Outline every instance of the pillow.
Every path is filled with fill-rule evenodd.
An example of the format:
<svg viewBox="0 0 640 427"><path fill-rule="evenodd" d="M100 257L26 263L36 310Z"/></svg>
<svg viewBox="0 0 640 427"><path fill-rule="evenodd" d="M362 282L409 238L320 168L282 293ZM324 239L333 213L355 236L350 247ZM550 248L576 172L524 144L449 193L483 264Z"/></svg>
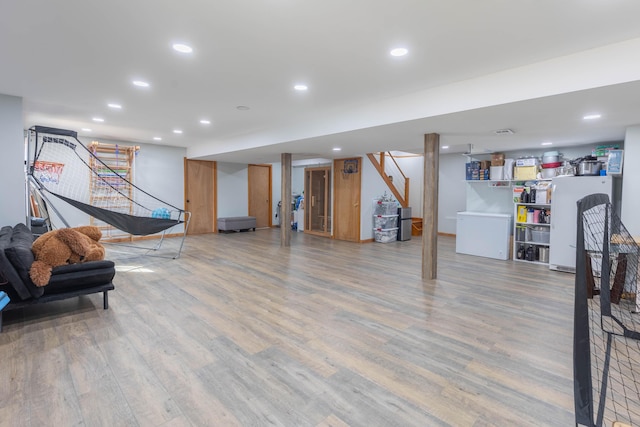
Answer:
<svg viewBox="0 0 640 427"><path fill-rule="evenodd" d="M31 295L35 298L39 297L44 293L44 289L33 284L29 275L29 271L34 261L34 256L31 249L33 242L33 235L29 229L23 224L17 224L13 229L10 247L5 248L5 253L14 267Z"/></svg>
<svg viewBox="0 0 640 427"><path fill-rule="evenodd" d="M14 230L9 226L5 226L0 229L0 275L10 283L18 297L21 299L26 299L31 297L31 294L21 279L21 278L6 254L6 248L11 245L11 238Z"/></svg>

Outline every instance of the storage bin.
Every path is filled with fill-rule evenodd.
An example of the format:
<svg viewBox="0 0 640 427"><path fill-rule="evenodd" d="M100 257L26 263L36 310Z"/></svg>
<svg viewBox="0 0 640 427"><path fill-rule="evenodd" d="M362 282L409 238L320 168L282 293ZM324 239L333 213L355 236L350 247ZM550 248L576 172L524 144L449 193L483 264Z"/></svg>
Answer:
<svg viewBox="0 0 640 427"><path fill-rule="evenodd" d="M493 180L503 180L504 178L504 167L502 166L491 166L490 171L490 179Z"/></svg>
<svg viewBox="0 0 640 427"><path fill-rule="evenodd" d="M373 215L392 215L397 214L398 202L386 202L374 201L374 206L373 211L374 209Z"/></svg>
<svg viewBox="0 0 640 427"><path fill-rule="evenodd" d="M393 228L389 229L374 229L374 237L376 242L385 243L397 240L397 234L398 228Z"/></svg>
<svg viewBox="0 0 640 427"><path fill-rule="evenodd" d="M374 217L374 229L387 229L396 228L398 225L398 215L379 215Z"/></svg>
<svg viewBox="0 0 640 427"><path fill-rule="evenodd" d="M536 230L532 229L530 230L531 236L530 241L536 243L547 243L547 245L550 241L550 234L549 230Z"/></svg>

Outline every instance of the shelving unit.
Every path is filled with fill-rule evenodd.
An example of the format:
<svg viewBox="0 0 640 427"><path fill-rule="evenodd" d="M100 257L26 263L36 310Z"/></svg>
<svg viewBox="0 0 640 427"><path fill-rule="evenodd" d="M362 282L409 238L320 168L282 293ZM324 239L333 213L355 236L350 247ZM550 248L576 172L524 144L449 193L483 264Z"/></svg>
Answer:
<svg viewBox="0 0 640 427"><path fill-rule="evenodd" d="M516 261L525 262L548 265L550 246L550 235L551 223L550 204L528 203L516 202L514 207L513 258ZM540 222L540 212L546 212L542 217L547 218L546 222Z"/></svg>
<svg viewBox="0 0 640 427"><path fill-rule="evenodd" d="M131 183L133 179L133 169L135 154L140 148L136 146L126 146L102 143L93 140L89 147L95 156L89 159L90 166L93 172L90 177L89 189L91 205L120 213L133 214L133 190ZM108 240L126 241L132 239L131 235L93 217L90 217L90 224L99 227L103 234L103 239ZM114 196L112 189L116 189L122 194ZM125 178L128 182L113 178L118 176Z"/></svg>
<svg viewBox="0 0 640 427"><path fill-rule="evenodd" d="M466 180L464 181L470 184L481 183L487 184L488 187L501 188L511 188L514 183L517 182L522 182L521 180L517 181L511 180Z"/></svg>

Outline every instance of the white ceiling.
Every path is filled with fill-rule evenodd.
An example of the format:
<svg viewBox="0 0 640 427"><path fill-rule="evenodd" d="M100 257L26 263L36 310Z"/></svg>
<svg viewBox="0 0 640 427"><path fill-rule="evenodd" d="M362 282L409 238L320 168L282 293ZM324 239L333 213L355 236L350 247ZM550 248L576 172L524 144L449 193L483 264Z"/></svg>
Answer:
<svg viewBox="0 0 640 427"><path fill-rule="evenodd" d="M163 137L161 144L188 147L188 157L248 163L279 161L281 152L292 152L295 159L315 157L340 157L382 150L421 151L424 133L437 132L450 151L465 151L470 143L480 151L539 147L542 141L554 141L554 147L623 140L626 127L640 123L640 3L636 0L348 0L186 0L178 1L4 0L0 3L0 93L23 97L25 126L42 125L77 130L83 139L112 139L152 144L154 135ZM193 46L193 54L179 54L170 47L177 41ZM392 58L388 51L400 45L409 49L408 56ZM135 78L150 81L150 89L135 88L131 83ZM581 116L597 111L602 119L585 123ZM514 135L496 136L494 129L512 128ZM296 93L293 84L306 83L310 90ZM122 111L107 108L109 101L123 105ZM207 126L198 123L203 117L213 122ZM103 117L104 123L93 123L92 117ZM184 131L181 136L171 133L176 127ZM251 107L246 112L236 109L239 105ZM343 149L337 155L332 150L336 145Z"/></svg>

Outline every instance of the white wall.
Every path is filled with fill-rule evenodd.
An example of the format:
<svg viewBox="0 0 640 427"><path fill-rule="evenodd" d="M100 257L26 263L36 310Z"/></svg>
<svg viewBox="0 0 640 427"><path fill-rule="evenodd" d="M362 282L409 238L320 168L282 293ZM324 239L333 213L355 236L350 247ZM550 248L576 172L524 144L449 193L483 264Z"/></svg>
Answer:
<svg viewBox="0 0 640 427"><path fill-rule="evenodd" d="M2 153L2 165L0 169L0 213L0 226L11 225L26 222L26 196L24 166L25 154L25 149L22 116L22 98L0 94L0 149Z"/></svg>
<svg viewBox="0 0 640 427"><path fill-rule="evenodd" d="M424 173L424 156L420 155L404 157L398 155L395 158L398 165L406 177L408 177L410 182L409 187L409 195L408 206L412 208L412 217L422 217L422 200L423 194L422 190Z"/></svg>
<svg viewBox="0 0 640 427"><path fill-rule="evenodd" d="M135 159L134 178L134 184L154 196L176 207L184 209L184 158L186 154L186 148L164 146L149 144L129 144L133 145L139 145L140 149ZM100 142L116 143L113 141L104 141Z"/></svg>
<svg viewBox="0 0 640 427"><path fill-rule="evenodd" d="M292 167L291 188L292 194L302 195L304 191L304 175L305 167L316 167L317 165L311 166L302 166Z"/></svg>
<svg viewBox="0 0 640 427"><path fill-rule="evenodd" d="M637 162L640 162L640 125L628 127L625 135L623 168L622 205L621 218L623 223L632 236L640 236L640 205L640 168L635 167Z"/></svg>
<svg viewBox="0 0 640 427"><path fill-rule="evenodd" d="M223 217L244 216L248 215L248 165L243 164L217 162L217 217Z"/></svg>
<svg viewBox="0 0 640 427"><path fill-rule="evenodd" d="M439 179L438 202L438 232L452 234L456 234L456 218L457 212L466 210L467 190L467 186L465 182L465 164L467 160L464 156L457 154L440 154L439 159ZM420 183L420 191L422 191L422 183Z"/></svg>

